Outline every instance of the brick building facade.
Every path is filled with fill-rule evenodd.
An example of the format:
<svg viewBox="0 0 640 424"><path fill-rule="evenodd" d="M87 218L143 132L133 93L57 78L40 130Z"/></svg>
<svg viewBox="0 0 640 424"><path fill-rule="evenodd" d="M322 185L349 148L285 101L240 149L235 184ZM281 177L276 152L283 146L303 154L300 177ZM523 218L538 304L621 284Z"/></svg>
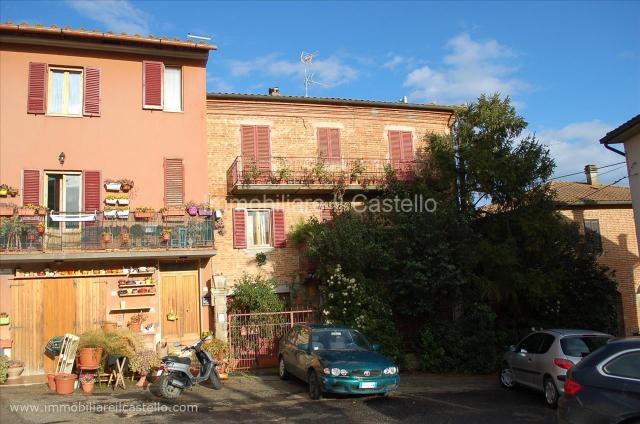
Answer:
<svg viewBox="0 0 640 424"><path fill-rule="evenodd" d="M611 277L618 283L620 326L626 335L637 334L640 330L640 262L635 235L634 213L632 208L630 191L628 187L597 185L597 172L593 166L587 166L587 183L573 182L556 182L552 183L560 213L568 219L578 224L589 240L600 245L601 251L598 263L609 268Z"/></svg>

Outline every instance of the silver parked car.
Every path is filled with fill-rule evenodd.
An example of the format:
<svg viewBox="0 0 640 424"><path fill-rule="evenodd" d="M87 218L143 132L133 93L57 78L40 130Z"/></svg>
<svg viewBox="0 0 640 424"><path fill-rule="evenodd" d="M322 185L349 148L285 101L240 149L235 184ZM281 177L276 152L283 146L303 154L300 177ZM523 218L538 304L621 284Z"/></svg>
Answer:
<svg viewBox="0 0 640 424"><path fill-rule="evenodd" d="M546 402L551 407L556 407L559 396L563 394L567 371L589 354L607 343L613 336L600 332L584 330L556 329L535 332L527 336L515 346L510 346L509 351L504 354L500 375L500 382L503 387L510 388L520 385L532 388L544 392Z"/></svg>

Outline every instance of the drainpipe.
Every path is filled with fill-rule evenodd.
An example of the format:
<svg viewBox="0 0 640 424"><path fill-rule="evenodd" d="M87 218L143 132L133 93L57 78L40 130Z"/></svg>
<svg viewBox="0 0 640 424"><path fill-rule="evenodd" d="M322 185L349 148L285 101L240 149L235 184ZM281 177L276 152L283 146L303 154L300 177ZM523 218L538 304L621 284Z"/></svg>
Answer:
<svg viewBox="0 0 640 424"><path fill-rule="evenodd" d="M604 147L607 149L624 157L626 157L626 156L625 152L622 151L615 148L611 146L607 143L603 143Z"/></svg>

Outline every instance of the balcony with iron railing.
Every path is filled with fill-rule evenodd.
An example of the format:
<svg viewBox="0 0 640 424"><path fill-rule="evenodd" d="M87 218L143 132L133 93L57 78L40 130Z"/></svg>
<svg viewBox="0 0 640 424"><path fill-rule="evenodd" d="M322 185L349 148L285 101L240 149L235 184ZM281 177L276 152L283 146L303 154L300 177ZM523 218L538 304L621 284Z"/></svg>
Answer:
<svg viewBox="0 0 640 424"><path fill-rule="evenodd" d="M227 171L227 178L228 192L236 194L245 193L288 192L292 193L331 192L339 187L348 192L357 192L380 189L390 171L394 172L399 180L411 180L415 174L416 161L399 161L382 158L329 158L307 157L273 157L267 161L246 160L243 156L238 156Z"/></svg>
<svg viewBox="0 0 640 424"><path fill-rule="evenodd" d="M147 219L136 219L133 213L124 218L106 218L102 212L66 214L53 212L45 216L13 216L0 218L0 256L28 253L99 253L110 253L112 257L128 257L133 253L154 252L176 253L203 250L212 251L214 247L215 220L210 217L192 217L187 215L167 217L155 212Z"/></svg>

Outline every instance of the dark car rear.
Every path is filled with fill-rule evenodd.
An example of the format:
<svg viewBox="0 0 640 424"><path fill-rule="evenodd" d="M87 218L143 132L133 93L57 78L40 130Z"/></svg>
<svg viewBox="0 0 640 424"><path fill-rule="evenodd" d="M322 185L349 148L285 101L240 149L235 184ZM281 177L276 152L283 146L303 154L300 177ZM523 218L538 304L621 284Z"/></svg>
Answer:
<svg viewBox="0 0 640 424"><path fill-rule="evenodd" d="M559 400L558 419L559 423L574 424L607 424L636 423L640 422L640 338L615 339L588 356L568 372L565 387L564 396Z"/></svg>

